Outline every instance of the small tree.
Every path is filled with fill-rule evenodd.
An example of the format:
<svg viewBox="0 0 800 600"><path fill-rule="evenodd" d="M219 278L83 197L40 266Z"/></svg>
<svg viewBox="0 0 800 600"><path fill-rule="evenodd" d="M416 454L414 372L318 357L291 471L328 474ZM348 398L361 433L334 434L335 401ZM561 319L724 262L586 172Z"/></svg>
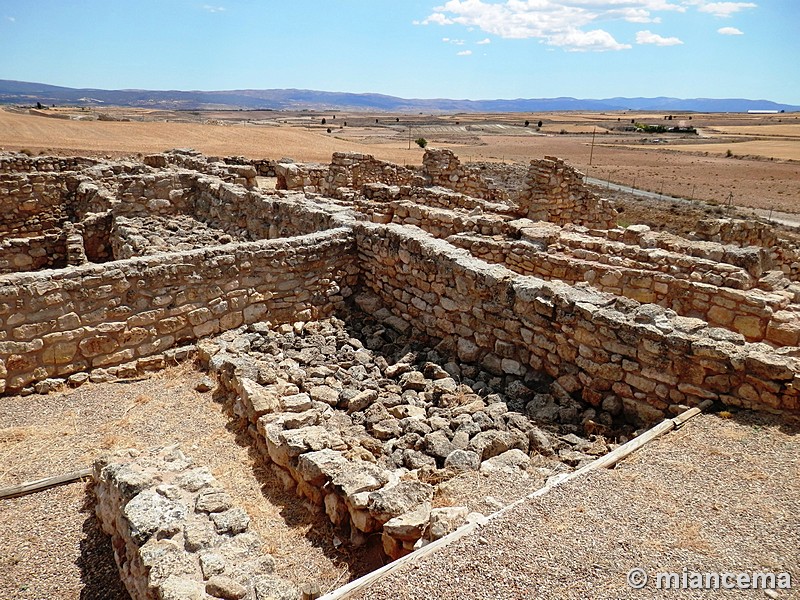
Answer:
<svg viewBox="0 0 800 600"><path fill-rule="evenodd" d="M415 142L419 147L424 149L427 145L428 143L426 139L422 137L419 138L415 140Z"/></svg>
<svg viewBox="0 0 800 600"><path fill-rule="evenodd" d="M332 129L331 128L327 128L327 132L328 134L332 133Z"/></svg>
<svg viewBox="0 0 800 600"><path fill-rule="evenodd" d="M37 102L37 106L36 107L37 109L41 109L43 108L41 102Z"/></svg>
<svg viewBox="0 0 800 600"><path fill-rule="evenodd" d="M524 127L528 127L530 125L530 121L529 120L525 120L524 125Z"/></svg>
<svg viewBox="0 0 800 600"><path fill-rule="evenodd" d="M539 120L537 124L537 127L541 128L543 125L543 121L541 120Z"/></svg>
<svg viewBox="0 0 800 600"><path fill-rule="evenodd" d="M322 118L321 123L322 125L326 125L327 121L325 118Z"/></svg>

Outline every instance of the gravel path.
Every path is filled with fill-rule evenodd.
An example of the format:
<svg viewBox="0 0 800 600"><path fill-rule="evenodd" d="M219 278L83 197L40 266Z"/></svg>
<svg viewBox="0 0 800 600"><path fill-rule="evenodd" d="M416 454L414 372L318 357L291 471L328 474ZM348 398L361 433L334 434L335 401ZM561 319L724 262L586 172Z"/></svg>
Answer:
<svg viewBox="0 0 800 600"><path fill-rule="evenodd" d="M764 415L741 414L730 420L704 414L634 454L612 471L596 472L557 488L542 497L524 503L475 532L411 566L403 567L356 597L370 600L424 598L454 599L675 598L800 598L800 445L800 426L786 424ZM789 571L792 575L794 589L769 596L762 590L740 591L656 590L652 579L657 572L682 572L684 567L697 572ZM652 577L645 590L632 590L626 583L626 574L635 567L643 568Z"/></svg>

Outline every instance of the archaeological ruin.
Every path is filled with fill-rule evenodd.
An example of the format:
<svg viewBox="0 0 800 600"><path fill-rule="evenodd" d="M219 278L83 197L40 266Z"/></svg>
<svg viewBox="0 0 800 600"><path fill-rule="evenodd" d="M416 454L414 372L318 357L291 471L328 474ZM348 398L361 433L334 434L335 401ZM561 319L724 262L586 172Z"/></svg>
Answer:
<svg viewBox="0 0 800 600"><path fill-rule="evenodd" d="M436 487L454 473L524 469L536 455L556 473L573 471L616 447L642 428L710 400L717 410L732 408L800 415L800 250L763 223L728 218L700 220L693 235L682 237L641 225L619 226L615 205L585 187L582 175L556 157L533 160L520 180L504 180L501 170L463 163L449 150L427 149L421 167L402 167L359 154L335 153L329 165L213 157L181 149L127 161L0 154L0 394L26 395L138 376L189 360L208 374L209 386L263 463L312 510L323 512L342 537L357 547L374 534L388 559L398 559L481 517L464 506L435 506ZM98 455L93 471L97 519L111 540L120 575L132 598L298 598L297 584L274 575L275 562L249 527L250 517L203 466L192 463L190 450L167 445Z"/></svg>

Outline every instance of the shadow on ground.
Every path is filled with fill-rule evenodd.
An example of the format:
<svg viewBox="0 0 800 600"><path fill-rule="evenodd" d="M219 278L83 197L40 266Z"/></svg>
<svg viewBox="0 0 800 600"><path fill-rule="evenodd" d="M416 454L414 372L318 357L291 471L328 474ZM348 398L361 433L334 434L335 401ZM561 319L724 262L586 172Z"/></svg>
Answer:
<svg viewBox="0 0 800 600"><path fill-rule="evenodd" d="M82 525L83 536L80 542L80 554L76 562L80 570L83 587L80 594L80 600L130 600L130 596L120 578L118 568L114 558L111 538L104 533L95 515L95 498L92 484L87 484L81 512L86 517Z"/></svg>

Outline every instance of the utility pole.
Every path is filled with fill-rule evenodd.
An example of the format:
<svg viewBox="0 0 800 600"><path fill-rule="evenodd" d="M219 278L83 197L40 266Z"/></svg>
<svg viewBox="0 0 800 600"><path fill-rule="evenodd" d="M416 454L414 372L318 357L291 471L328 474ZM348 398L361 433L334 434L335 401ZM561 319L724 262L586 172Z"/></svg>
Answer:
<svg viewBox="0 0 800 600"><path fill-rule="evenodd" d="M592 140L591 144L590 153L589 166L592 166L593 156L593 151L594 147L596 130L596 125L593 129Z"/></svg>
<svg viewBox="0 0 800 600"><path fill-rule="evenodd" d="M411 130L411 126L409 125L408 144L408 150L411 150L411 136L412 138Z"/></svg>

